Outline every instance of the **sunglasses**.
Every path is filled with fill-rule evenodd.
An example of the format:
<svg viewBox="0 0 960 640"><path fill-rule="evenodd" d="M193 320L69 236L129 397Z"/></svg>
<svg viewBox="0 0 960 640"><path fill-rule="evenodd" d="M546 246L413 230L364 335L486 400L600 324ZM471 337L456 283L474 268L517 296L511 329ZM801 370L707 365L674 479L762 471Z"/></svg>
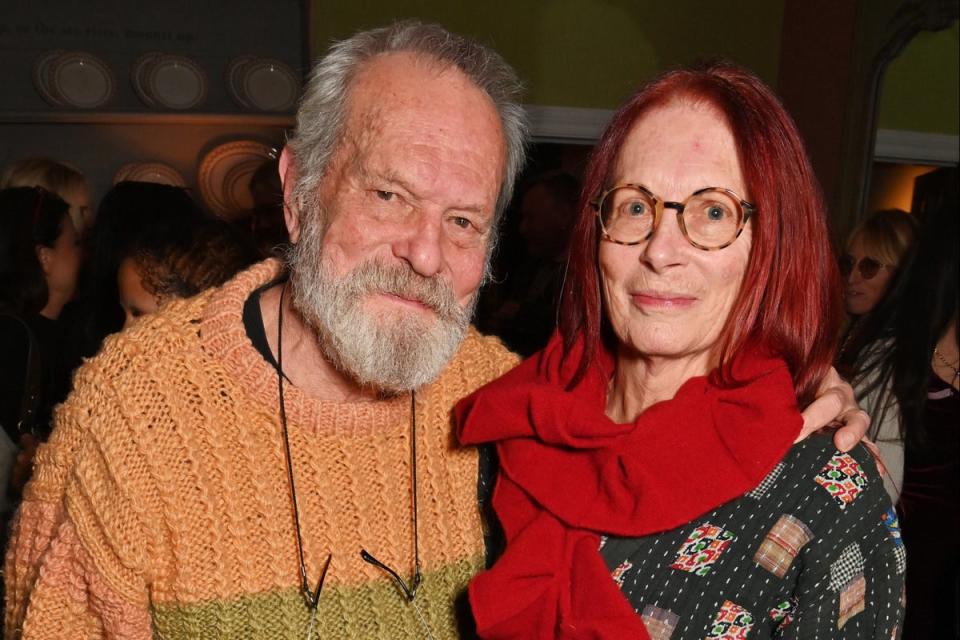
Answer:
<svg viewBox="0 0 960 640"><path fill-rule="evenodd" d="M839 259L839 269L844 278L848 277L852 273L854 269L858 270L861 277L865 280L869 280L875 277L881 269L889 269L893 267L882 263L871 257L864 257L859 260L854 260L853 256L845 255Z"/></svg>

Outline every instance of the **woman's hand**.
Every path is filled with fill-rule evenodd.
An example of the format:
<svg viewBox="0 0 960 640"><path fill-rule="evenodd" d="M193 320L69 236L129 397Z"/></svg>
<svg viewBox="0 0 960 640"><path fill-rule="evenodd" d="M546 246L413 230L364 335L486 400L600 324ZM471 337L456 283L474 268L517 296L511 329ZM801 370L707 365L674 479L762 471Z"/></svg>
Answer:
<svg viewBox="0 0 960 640"><path fill-rule="evenodd" d="M817 398L802 412L803 427L796 441L799 442L818 430L825 428L835 428L834 443L837 449L845 452L853 448L866 434L870 424L870 416L860 408L856 401L852 387L838 375L835 369L831 368L819 387Z"/></svg>

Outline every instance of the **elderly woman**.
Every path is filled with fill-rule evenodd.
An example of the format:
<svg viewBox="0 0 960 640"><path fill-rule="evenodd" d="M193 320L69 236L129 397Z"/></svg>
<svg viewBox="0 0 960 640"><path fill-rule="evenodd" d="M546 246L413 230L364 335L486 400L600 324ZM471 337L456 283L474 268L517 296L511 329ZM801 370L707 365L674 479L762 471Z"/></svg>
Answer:
<svg viewBox="0 0 960 640"><path fill-rule="evenodd" d="M457 407L463 443L496 442L501 469L492 501L508 543L496 565L471 583L470 598L480 636L492 638L761 638L783 633L806 637L891 637L900 621L904 558L895 516L871 458L862 447L841 454L828 438L812 437L794 444L802 425L800 409L808 404L830 365L839 319L839 278L827 238L823 204L796 128L770 90L752 75L726 65L668 73L640 91L619 110L595 150L587 171L584 202L575 230L559 335L542 352Z"/></svg>

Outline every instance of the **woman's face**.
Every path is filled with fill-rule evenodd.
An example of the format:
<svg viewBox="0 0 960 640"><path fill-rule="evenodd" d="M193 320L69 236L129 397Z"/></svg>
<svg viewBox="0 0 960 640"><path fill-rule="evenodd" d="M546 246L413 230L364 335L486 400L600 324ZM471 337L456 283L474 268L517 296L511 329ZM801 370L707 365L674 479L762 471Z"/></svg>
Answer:
<svg viewBox="0 0 960 640"><path fill-rule="evenodd" d="M155 313L159 308L159 301L155 295L146 290L142 283L142 277L135 260L128 257L122 261L118 271L118 279L119 299L125 314L124 327L128 327L133 320L143 315Z"/></svg>
<svg viewBox="0 0 960 640"><path fill-rule="evenodd" d="M861 235L857 233L848 244L845 257L854 267L845 279L844 297L846 310L851 315L858 316L870 313L883 298L886 293L894 273L894 269L882 265L871 278L867 279L860 273L861 259L870 258L881 264L883 262L868 254L864 245Z"/></svg>
<svg viewBox="0 0 960 640"><path fill-rule="evenodd" d="M74 223L75 228L81 237L89 230L93 223L95 213L91 205L91 198L89 190L85 183L81 182L77 182L64 190L61 196L65 202L69 205L70 216Z"/></svg>
<svg viewBox="0 0 960 640"><path fill-rule="evenodd" d="M75 293L81 259L80 239L69 215L65 215L62 220L60 233L54 242L52 247L39 247L41 262L47 282L48 289L61 295L65 300L69 300Z"/></svg>
<svg viewBox="0 0 960 640"><path fill-rule="evenodd" d="M734 243L718 251L706 251L693 247L683 235L674 209L666 209L658 228L649 239L637 246L623 246L607 241L600 242L599 259L606 313L623 349L640 356L690 360L697 373L705 373L715 365L713 351L739 291L748 260L752 239L750 223ZM710 107L676 102L648 113L635 123L621 150L609 184L632 183L643 184L662 200L681 202L696 190L706 187L723 187L735 191L742 199L751 200L743 181L732 134L721 115Z"/></svg>

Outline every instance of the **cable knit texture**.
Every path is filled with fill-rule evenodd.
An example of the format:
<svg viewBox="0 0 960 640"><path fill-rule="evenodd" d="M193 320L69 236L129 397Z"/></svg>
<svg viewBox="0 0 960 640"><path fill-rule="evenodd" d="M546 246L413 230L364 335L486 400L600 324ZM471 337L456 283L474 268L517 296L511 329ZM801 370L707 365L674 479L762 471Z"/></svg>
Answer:
<svg viewBox="0 0 960 640"><path fill-rule="evenodd" d="M252 291L279 276L279 263L269 260L241 274L222 288L172 305L114 338L76 374L74 394L57 410L54 434L37 454L35 474L16 518L6 560L6 638L31 638L305 638L310 615L301 596L291 500L285 468L275 372L250 343L242 323L242 306ZM413 572L413 549L408 396L374 402L341 403L312 400L290 384L284 390L308 576L314 584L328 553L333 555L320 602L316 631L323 638L425 637L456 637L454 600L483 562L483 543L476 488L476 451L457 448L451 430L450 408L459 399L518 363L499 342L471 331L442 377L417 394L420 555L424 578L416 600L423 620L382 571L360 560L364 548L409 579Z"/></svg>

